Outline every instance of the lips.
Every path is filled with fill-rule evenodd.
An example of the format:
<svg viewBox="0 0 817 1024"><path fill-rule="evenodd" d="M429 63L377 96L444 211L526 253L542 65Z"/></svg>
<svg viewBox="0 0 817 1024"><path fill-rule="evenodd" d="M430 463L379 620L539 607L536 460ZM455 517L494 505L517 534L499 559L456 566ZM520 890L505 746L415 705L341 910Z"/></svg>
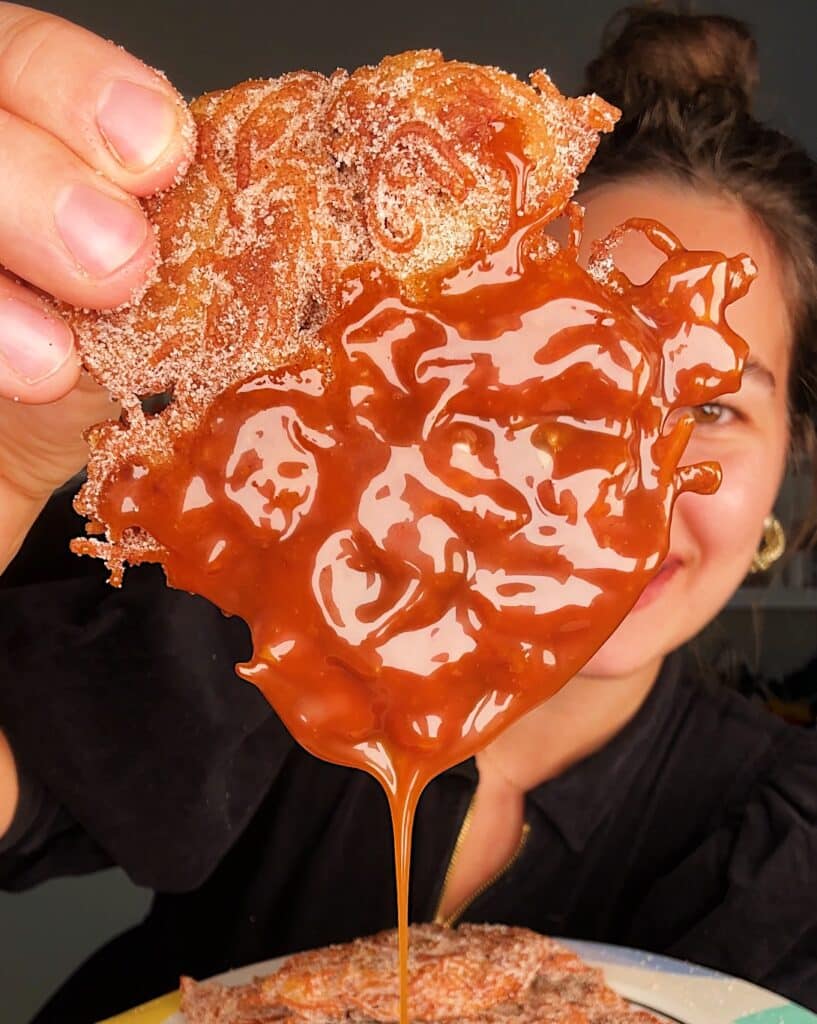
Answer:
<svg viewBox="0 0 817 1024"><path fill-rule="evenodd" d="M632 611L639 611L652 603L661 593L670 581L684 565L683 559L675 555L669 553L658 572L644 590L635 605Z"/></svg>

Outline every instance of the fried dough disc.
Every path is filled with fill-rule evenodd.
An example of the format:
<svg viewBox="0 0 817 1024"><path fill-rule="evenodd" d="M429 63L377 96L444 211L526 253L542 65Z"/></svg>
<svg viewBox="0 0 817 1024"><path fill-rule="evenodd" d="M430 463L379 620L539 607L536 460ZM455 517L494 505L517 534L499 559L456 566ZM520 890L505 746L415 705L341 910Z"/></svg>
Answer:
<svg viewBox="0 0 817 1024"><path fill-rule="evenodd" d="M412 926L409 965L410 1013L412 1021L442 1024L600 1024L658 1024L654 1015L633 1009L605 983L602 971L583 962L580 957L551 939L522 928L499 925L464 925L454 930L432 925ZM275 1020L282 1024L359 1022L369 1024L396 1024L399 998L396 932L390 931L349 943L294 955L274 974L237 988L182 979L182 1009L189 1024L257 1024Z"/></svg>
<svg viewBox="0 0 817 1024"><path fill-rule="evenodd" d="M141 456L154 462L168 456L174 437L194 429L213 398L234 383L282 365L331 369L331 359L320 339L320 329L338 308L341 273L360 261L374 261L404 284L408 295L429 274L463 259L479 237L490 243L501 238L515 203L527 214L555 219L565 208L602 132L611 130L618 112L596 96L566 100L542 71L528 85L497 69L444 60L437 51L418 51L387 58L377 66L325 76L301 71L268 81L252 81L195 100L192 109L198 128L197 157L179 186L144 203L155 229L160 258L157 276L137 302L106 314L63 309L75 331L85 367L123 406L122 420L99 425L90 432L91 460L76 508L90 519L90 533L108 533L98 507L106 482L120 465ZM120 542L88 540L75 545L80 552L104 556L117 583L124 563L154 557L161 551L149 535L134 530ZM522 198L512 195L512 177L490 146L500 124L516 122L531 169ZM144 397L170 392L174 398L159 415L144 415Z"/></svg>

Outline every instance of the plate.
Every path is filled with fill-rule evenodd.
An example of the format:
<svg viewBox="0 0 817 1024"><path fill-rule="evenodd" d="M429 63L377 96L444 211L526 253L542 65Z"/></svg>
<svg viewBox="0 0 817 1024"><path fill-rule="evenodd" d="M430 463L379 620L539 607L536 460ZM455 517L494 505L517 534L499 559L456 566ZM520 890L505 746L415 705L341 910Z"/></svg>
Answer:
<svg viewBox="0 0 817 1024"><path fill-rule="evenodd" d="M817 1015L771 992L749 983L706 968L667 957L627 948L574 940L562 940L564 944L575 951L591 964L602 967L609 986L636 1006L649 1010L664 1017L673 1024L817 1024ZM176 1014L174 1024L184 1024L182 1016Z"/></svg>
<svg viewBox="0 0 817 1024"><path fill-rule="evenodd" d="M601 967L610 986L634 1005L651 1011L672 1024L817 1024L817 1015L757 986L693 964L642 951L592 942L559 940L583 957L588 963ZM187 1024L184 1016L178 1011L172 1012L178 1005L178 995L174 994L111 1019L107 1024ZM230 985L246 984L256 977L272 973L284 960L279 958L218 975L214 980Z"/></svg>

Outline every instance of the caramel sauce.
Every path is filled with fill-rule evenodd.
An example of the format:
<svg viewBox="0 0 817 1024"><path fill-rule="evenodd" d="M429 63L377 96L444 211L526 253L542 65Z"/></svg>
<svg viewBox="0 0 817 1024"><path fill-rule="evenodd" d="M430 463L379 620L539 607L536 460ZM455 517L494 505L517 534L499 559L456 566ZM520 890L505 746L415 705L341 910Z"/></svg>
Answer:
<svg viewBox="0 0 817 1024"><path fill-rule="evenodd" d="M577 264L577 239L549 256L544 253L543 224L513 212L503 243L425 281L418 300L375 264L352 267L344 279L342 312L324 328L329 368L284 367L236 386L216 399L201 426L162 461L130 464L108 488L103 510L117 537L130 527L143 527L164 546L163 562L170 585L202 595L251 626L254 656L236 671L264 693L296 739L317 757L369 771L386 789L394 828L401 966L401 1021L407 1021L408 891L412 825L418 796L431 777L468 757L572 677L626 615L666 554L672 503L680 491L712 491L720 481L717 465L678 468L692 421L680 411L737 388L746 346L725 324L724 307L744 293L754 272L748 259L685 250L667 230L646 221L624 226L647 234L667 257L650 282L635 286L612 267L613 236L597 248L589 272ZM523 208L525 160L512 125L499 125L494 144L516 186L516 210Z"/></svg>

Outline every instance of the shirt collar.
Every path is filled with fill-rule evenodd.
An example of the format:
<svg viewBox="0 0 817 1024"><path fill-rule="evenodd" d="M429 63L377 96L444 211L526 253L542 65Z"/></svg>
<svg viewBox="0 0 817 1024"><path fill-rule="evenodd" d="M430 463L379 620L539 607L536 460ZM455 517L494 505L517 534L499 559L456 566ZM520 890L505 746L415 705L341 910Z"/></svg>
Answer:
<svg viewBox="0 0 817 1024"><path fill-rule="evenodd" d="M654 737L663 734L676 701L677 689L681 677L682 655L674 653L666 658L656 681L646 699L636 713L603 747L573 764L559 775L537 786L528 794L531 801L561 833L569 846L576 852L582 851L595 831L624 795L633 779L649 759Z"/></svg>
<svg viewBox="0 0 817 1024"><path fill-rule="evenodd" d="M664 734L671 713L676 704L684 659L680 652L674 652L665 659L658 676L646 699L632 718L600 749L576 762L559 775L542 783L528 793L528 798L563 836L569 847L578 853L583 850L595 831L624 795L631 781L649 759L654 737ZM479 778L474 757L445 771L443 775L461 778L475 788Z"/></svg>

